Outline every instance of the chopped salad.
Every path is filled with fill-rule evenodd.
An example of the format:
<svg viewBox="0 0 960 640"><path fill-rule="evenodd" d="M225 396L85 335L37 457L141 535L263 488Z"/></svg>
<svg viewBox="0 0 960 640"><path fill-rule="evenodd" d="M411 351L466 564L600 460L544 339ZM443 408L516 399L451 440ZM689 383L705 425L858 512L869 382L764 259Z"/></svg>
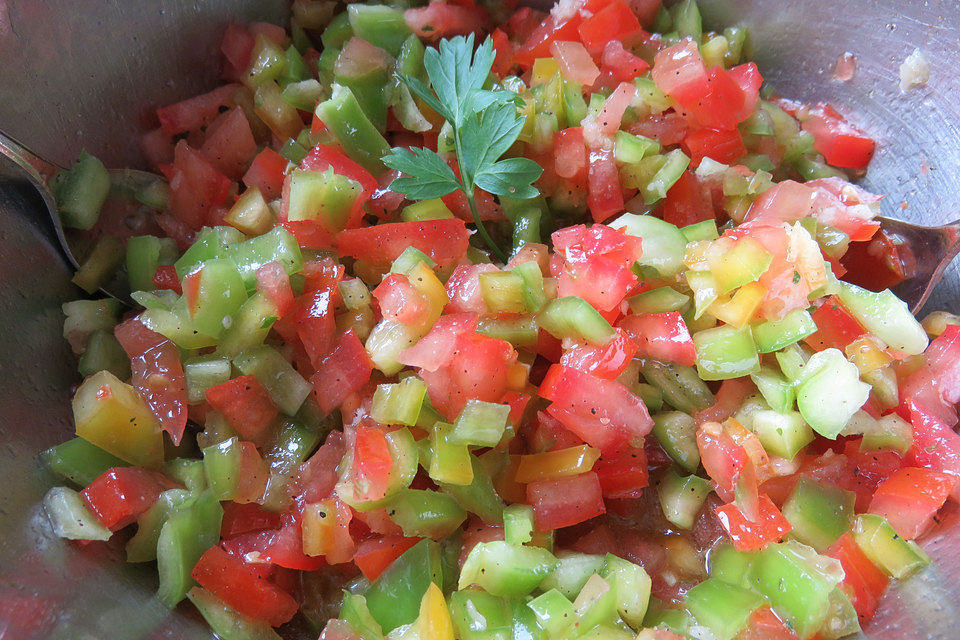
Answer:
<svg viewBox="0 0 960 640"><path fill-rule="evenodd" d="M47 465L70 485L51 488L43 504L57 534L84 544L122 537L129 562L157 564L160 600L171 608L187 598L224 640L274 639L295 616L326 640L667 640L836 639L867 626L890 580L907 580L930 562L918 542L960 487L960 437L953 431L960 392L960 322L937 313L922 325L890 290L905 274L877 220L880 198L849 181L865 171L876 144L829 105L808 105L777 95L746 56L749 35L740 27L708 31L693 0L662 8L659 0L562 0L550 10L453 0L409 8L355 3L336 15L330 0L294 0L289 31L269 24L229 25L221 42L222 86L156 111L156 126L142 137L143 156L164 179L131 186L86 153L54 182L63 219L91 248L74 281L91 293L118 272L129 281L134 310L111 298L67 302L64 334L77 354L83 380L72 399L77 437L41 454Z"/></svg>

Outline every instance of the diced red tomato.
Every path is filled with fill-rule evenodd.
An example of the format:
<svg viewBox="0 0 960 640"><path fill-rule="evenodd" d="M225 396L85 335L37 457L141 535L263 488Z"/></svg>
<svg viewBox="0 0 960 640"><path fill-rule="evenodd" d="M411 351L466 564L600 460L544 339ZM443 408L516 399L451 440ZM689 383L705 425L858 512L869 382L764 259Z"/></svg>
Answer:
<svg viewBox="0 0 960 640"><path fill-rule="evenodd" d="M388 488L393 461L385 434L381 429L362 424L357 427L355 439L353 462L353 476L354 490L359 500L379 500L385 496Z"/></svg>
<svg viewBox="0 0 960 640"><path fill-rule="evenodd" d="M327 437L321 447L302 465L296 478L294 487L291 491L306 503L316 503L331 497L338 479L337 470L346 450L343 434L338 431L332 431Z"/></svg>
<svg viewBox="0 0 960 640"><path fill-rule="evenodd" d="M598 476L592 471L580 475L552 480L532 482L527 485L527 501L533 507L536 527L541 531L548 531L581 523L605 513L606 509L603 500L602 490Z"/></svg>
<svg viewBox="0 0 960 640"><path fill-rule="evenodd" d="M409 281L405 275L397 273L391 273L371 293L377 302L381 313L385 319L392 320L405 324L419 324L427 320L431 312L431 307L429 302Z"/></svg>
<svg viewBox="0 0 960 640"><path fill-rule="evenodd" d="M870 503L869 511L885 517L899 534L906 539L913 539L918 537L930 527L938 510L942 507L946 500L956 489L958 478L931 469L904 467L879 484Z"/></svg>
<svg viewBox="0 0 960 640"><path fill-rule="evenodd" d="M323 412L329 414L332 410L341 405L348 396L362 388L369 380L373 369L373 365L363 345L351 329L343 334L330 354L324 358L311 380L314 387L318 405Z"/></svg>
<svg viewBox="0 0 960 640"><path fill-rule="evenodd" d="M604 46L601 57L601 70L608 73L619 82L630 82L647 71L650 67L646 61L626 50L620 40L611 39Z"/></svg>
<svg viewBox="0 0 960 640"><path fill-rule="evenodd" d="M459 333L456 339L449 363L433 372L426 369L421 370L421 376L426 383L431 401L436 409L449 418L454 418L469 400L474 399L489 402L497 402L508 389L509 370L517 361L517 353L509 342L477 333Z"/></svg>
<svg viewBox="0 0 960 640"><path fill-rule="evenodd" d="M676 97L686 114L702 127L725 130L732 129L749 115L744 106L747 100L743 91L728 71L718 66L708 70L705 78L701 84L694 83L684 86L683 92Z"/></svg>
<svg viewBox="0 0 960 640"><path fill-rule="evenodd" d="M355 181L361 185L362 193L355 206L359 207L371 197L379 188L378 182L370 172L338 150L323 144L317 144L303 160L300 165L300 169L322 172L330 168L337 174Z"/></svg>
<svg viewBox="0 0 960 640"><path fill-rule="evenodd" d="M625 332L637 346L637 356L646 357L669 362L675 362L684 366L694 366L696 359L695 347L685 322L679 312L667 312L636 315L627 315L616 325Z"/></svg>
<svg viewBox="0 0 960 640"><path fill-rule="evenodd" d="M134 522L155 503L161 491L177 486L163 475L140 467L116 467L107 470L82 490L80 494L87 506L102 524L112 531L116 531Z"/></svg>
<svg viewBox="0 0 960 640"><path fill-rule="evenodd" d="M947 326L944 332L933 341L925 352L926 362L924 366L909 376L900 387L900 395L903 407L900 414L912 420L913 413L909 405L912 403L918 411L945 423L946 427L953 427L957 422L957 414L955 406L960 399L960 326Z"/></svg>
<svg viewBox="0 0 960 640"><path fill-rule="evenodd" d="M492 32L491 37L495 54L495 59L492 68L493 73L501 77L509 74L514 65L513 60L513 50L507 34L501 28L497 28Z"/></svg>
<svg viewBox="0 0 960 640"><path fill-rule="evenodd" d="M726 531L736 549L743 551L748 551L762 548L771 543L779 541L793 528L767 495L761 494L759 498L759 517L757 521L752 521L746 517L739 507L732 503L717 508L715 512L721 524Z"/></svg>
<svg viewBox="0 0 960 640"><path fill-rule="evenodd" d="M488 310L482 296L479 280L480 273L490 273L499 271L495 265L488 263L458 265L446 282L446 290L449 302L445 309L445 313L463 313L486 314Z"/></svg>
<svg viewBox="0 0 960 640"><path fill-rule="evenodd" d="M638 498L642 495L642 491L649 483L649 473L646 454L644 448L631 448L610 456L602 456L595 464L594 468L599 480L604 498L619 499Z"/></svg>
<svg viewBox="0 0 960 640"><path fill-rule="evenodd" d="M540 396L553 402L546 411L584 441L606 453L622 449L629 443L647 434L653 425L643 401L618 382L601 379L586 372L557 365L552 365L538 391Z"/></svg>
<svg viewBox="0 0 960 640"><path fill-rule="evenodd" d="M172 139L160 128L156 128L141 135L139 142L141 151L145 159L150 167L156 170L162 165L167 165L173 163L174 153L174 145Z"/></svg>
<svg viewBox="0 0 960 640"><path fill-rule="evenodd" d="M651 74L653 80L657 87L682 104L689 103L702 94L708 78L707 71L697 45L692 39L687 38L679 43L668 48L661 50L656 54Z"/></svg>
<svg viewBox="0 0 960 640"><path fill-rule="evenodd" d="M135 317L118 324L113 332L130 360L133 386L137 388L138 394L143 398L163 429L168 432L174 444L178 444L185 429L187 418L187 399L185 381L179 350L175 344L160 334L149 329Z"/></svg>
<svg viewBox="0 0 960 640"><path fill-rule="evenodd" d="M737 113L738 122L741 122L749 117L755 108L759 98L759 92L762 85L763 79L755 63L749 62L731 68L728 72L729 75L740 88L743 93L744 99L741 109Z"/></svg>
<svg viewBox="0 0 960 640"><path fill-rule="evenodd" d="M203 144L199 150L217 170L234 180L239 180L244 174L247 167L257 152L257 145L246 116L240 107L235 107L216 118L207 128Z"/></svg>
<svg viewBox="0 0 960 640"><path fill-rule="evenodd" d="M592 85L601 72L584 46L579 42L556 41L551 43L550 50L559 67L561 72L566 79L588 86Z"/></svg>
<svg viewBox="0 0 960 640"><path fill-rule="evenodd" d="M277 417L278 411L266 389L251 375L244 375L207 389L205 397L212 408L222 414L243 439L253 442L261 442L273 419Z"/></svg>
<svg viewBox="0 0 960 640"><path fill-rule="evenodd" d="M324 558L304 555L301 523L302 519L301 507L295 506L283 515L283 524L280 529L256 534L257 550L259 550L263 559L279 566L294 569L309 571L316 570L324 564Z"/></svg>
<svg viewBox="0 0 960 640"><path fill-rule="evenodd" d="M558 420L544 411L538 411L533 430L528 436L529 449L536 452L556 450L573 447L584 444L583 440L570 431Z"/></svg>
<svg viewBox="0 0 960 640"><path fill-rule="evenodd" d="M272 626L278 626L290 620L299 608L297 600L269 581L261 578L248 568L242 559L225 551L219 546L213 546L205 552L191 572L191 576L203 587L207 589L230 607L242 614L266 622Z"/></svg>
<svg viewBox="0 0 960 640"><path fill-rule="evenodd" d="M910 454L915 464L950 475L956 478L960 478L960 436L934 415L923 410L910 402L909 415L913 430L913 448Z"/></svg>
<svg viewBox="0 0 960 640"><path fill-rule="evenodd" d="M622 41L637 34L642 30L639 21L627 4L621 0L612 0L590 16L583 19L578 28L580 40L592 54L599 55L603 50L605 45L612 40Z"/></svg>
<svg viewBox="0 0 960 640"><path fill-rule="evenodd" d="M680 227L715 218L711 195L708 186L701 183L693 172L685 171L680 178L668 191L662 206L662 214L664 220Z"/></svg>
<svg viewBox="0 0 960 640"><path fill-rule="evenodd" d="M835 348L842 351L853 341L867 332L860 324L846 309L836 296L831 296L811 315L818 329L816 332L803 340L812 348L819 351L829 348Z"/></svg>
<svg viewBox="0 0 960 640"><path fill-rule="evenodd" d="M747 452L744 447L736 443L729 433L717 423L705 423L697 431L697 444L700 452L702 465L713 482L718 495L725 500L732 500L734 487L744 468L751 464Z"/></svg>
<svg viewBox="0 0 960 640"><path fill-rule="evenodd" d="M404 12L404 18L407 26L419 36L431 42L435 42L443 38L474 33L480 34L488 30L490 25L489 16L485 10L475 4L454 4L434 0L424 7L408 9Z"/></svg>
<svg viewBox="0 0 960 640"><path fill-rule="evenodd" d="M850 533L845 533L826 551L825 555L839 560L843 568L845 576L842 584L847 588L852 603L862 624L868 622L872 617L890 579L867 557L856 543Z"/></svg>
<svg viewBox="0 0 960 640"><path fill-rule="evenodd" d="M455 313L441 316L431 329L428 334L414 345L401 352L398 361L409 366L417 367L427 371L435 371L451 362L456 350L458 337L462 334L467 334L475 331L478 321L476 314L466 313Z"/></svg>
<svg viewBox="0 0 960 640"><path fill-rule="evenodd" d="M232 84L219 87L208 93L199 95L171 105L157 109L157 115L162 129L169 136L175 136L183 133L199 131L203 127L211 123L220 113L220 107L234 107L234 95L239 85Z"/></svg>
<svg viewBox="0 0 960 640"><path fill-rule="evenodd" d="M565 350L560 362L563 366L578 369L592 374L600 378L611 380L616 379L627 367L637 351L637 344L627 336L622 329L618 329L616 337L605 345L598 346L584 341L579 342Z"/></svg>
<svg viewBox="0 0 960 640"><path fill-rule="evenodd" d="M262 35L272 41L281 48L286 48L288 42L286 33L283 27L272 23L264 22L253 22L248 25L248 29L254 37Z"/></svg>
<svg viewBox="0 0 960 640"><path fill-rule="evenodd" d="M363 574L368 580L373 581L395 560L407 550L417 543L420 539L397 536L384 536L363 541L358 546L354 561Z"/></svg>
<svg viewBox="0 0 960 640"><path fill-rule="evenodd" d="M441 267L449 266L465 256L470 233L461 219L444 219L440 220L417 222L418 221L379 224L372 227L345 230L337 235L335 242L337 249L341 254L366 261L385 270L408 246L412 246L424 252Z"/></svg>
<svg viewBox="0 0 960 640"><path fill-rule="evenodd" d="M156 289L164 289L173 291L179 295L182 295L181 283L177 275L176 270L173 265L158 265L157 269L153 277L153 283Z"/></svg>
<svg viewBox="0 0 960 640"><path fill-rule="evenodd" d="M244 28L235 24L229 24L226 29L220 46L220 50L223 56L221 71L221 75L224 79L232 81L240 81L247 70L252 56L252 52L256 39Z"/></svg>
<svg viewBox="0 0 960 640"><path fill-rule="evenodd" d="M232 501L223 501L222 505L224 513L221 525L221 538L229 539L246 533L268 529L275 529L281 526L281 518L279 514L264 509L257 503L240 504Z"/></svg>
<svg viewBox="0 0 960 640"><path fill-rule="evenodd" d="M770 607L764 606L752 614L747 627L736 636L736 640L798 640L798 636L791 630L775 614Z"/></svg>
<svg viewBox="0 0 960 640"><path fill-rule="evenodd" d="M692 166L699 166L704 157L708 157L718 162L726 164L733 164L748 153L739 131L735 129L720 130L718 129L704 128L690 131L684 139L683 144L684 149L690 157Z"/></svg>
<svg viewBox="0 0 960 640"><path fill-rule="evenodd" d="M258 187L265 199L272 200L280 197L288 161L271 148L266 147L255 156L242 179L243 183L248 187Z"/></svg>
<svg viewBox="0 0 960 640"><path fill-rule="evenodd" d="M295 236L299 247L317 250L328 250L333 248L334 244L333 235L313 220L307 220L305 221L283 221L279 224Z"/></svg>
<svg viewBox="0 0 960 640"><path fill-rule="evenodd" d="M257 287L273 304L276 308L278 318L287 314L296 305L288 274L282 264L277 261L272 261L261 266L256 273Z"/></svg>
<svg viewBox="0 0 960 640"><path fill-rule="evenodd" d="M588 164L587 159L587 152L584 140L582 127L570 127L554 133L555 172L562 178L572 178L586 174Z"/></svg>
<svg viewBox="0 0 960 640"><path fill-rule="evenodd" d="M557 252L551 260L551 272L558 280L558 292L560 296L579 296L602 312L613 310L637 283L637 278L630 268L642 253L640 240L600 224L595 224L588 229L582 225L567 228L553 234L552 239Z"/></svg>
<svg viewBox="0 0 960 640"><path fill-rule="evenodd" d="M273 329L288 342L299 342L305 349L314 368L318 368L333 348L334 336L336 329L334 311L336 301L332 292L333 287L326 287L305 293L298 300L294 309L274 323Z"/></svg>
<svg viewBox="0 0 960 640"><path fill-rule="evenodd" d="M211 217L216 208L225 203L231 184L230 180L215 167L199 152L189 146L184 139L176 145L172 176L170 180L170 198L168 208L178 219L192 229L198 229L204 225L215 221Z"/></svg>
<svg viewBox="0 0 960 640"><path fill-rule="evenodd" d="M746 377L724 380L715 395L715 403L709 407L696 413L695 417L699 425L708 421L717 422L723 422L737 411L749 395L756 393L756 388L752 381Z"/></svg>
<svg viewBox="0 0 960 640"><path fill-rule="evenodd" d="M580 40L578 29L581 23L582 19L579 13L575 13L571 16L558 18L553 12L535 27L514 52L515 62L525 69L530 68L536 58L550 57L550 44L556 41L575 41Z"/></svg>
<svg viewBox="0 0 960 640"><path fill-rule="evenodd" d="M823 155L828 163L838 167L854 169L865 169L872 158L875 148L875 142L847 121L829 105L822 105L810 111L808 119L803 122L802 127L814 136L814 148Z"/></svg>

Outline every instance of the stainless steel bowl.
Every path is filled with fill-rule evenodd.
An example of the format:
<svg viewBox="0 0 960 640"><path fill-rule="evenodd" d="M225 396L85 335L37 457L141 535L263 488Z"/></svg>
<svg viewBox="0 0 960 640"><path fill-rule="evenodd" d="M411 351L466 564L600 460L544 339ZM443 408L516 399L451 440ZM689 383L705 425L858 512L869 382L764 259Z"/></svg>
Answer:
<svg viewBox="0 0 960 640"><path fill-rule="evenodd" d="M169 614L153 597L155 582L153 567L124 565L117 548L68 546L54 537L36 503L54 480L35 463L35 453L71 435L69 398L76 376L73 356L61 338L61 303L78 296L34 193L11 166L0 159L0 544L0 638L15 638L12 621L36 621L45 631L30 637L49 639L210 638L210 633L187 608ZM739 24L749 26L762 73L784 96L828 101L879 138L880 149L863 184L886 195L884 214L937 225L960 217L960 9L956 0L793 0L701 0L704 14L712 25ZM140 158L131 140L143 108L163 104L214 86L217 35L228 21L283 20L282 0L141 0L137 2L0 0L0 127L55 162L68 164L84 146L111 166L136 165ZM953 514L923 543L935 560L931 568L886 595L877 618L864 635L875 640L956 640L960 630L960 528ZM902 95L898 87L899 63L918 46L929 58L933 72L929 84ZM960 272L955 265L928 305L960 312ZM858 69L848 83L832 79L835 62L845 51L855 54Z"/></svg>

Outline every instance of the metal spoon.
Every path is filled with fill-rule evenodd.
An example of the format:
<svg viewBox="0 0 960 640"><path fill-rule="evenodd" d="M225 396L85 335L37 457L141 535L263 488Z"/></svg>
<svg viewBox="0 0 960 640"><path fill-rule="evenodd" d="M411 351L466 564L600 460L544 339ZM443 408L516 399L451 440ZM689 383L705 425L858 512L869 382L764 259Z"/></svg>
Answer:
<svg viewBox="0 0 960 640"><path fill-rule="evenodd" d="M880 217L881 229L893 242L895 257L903 266L906 279L892 288L895 294L906 302L914 314L920 311L936 286L941 280L947 267L960 252L960 220L938 227L927 227L892 218Z"/></svg>
<svg viewBox="0 0 960 640"><path fill-rule="evenodd" d="M48 183L55 174L63 169L37 155L0 130L0 156L4 156L21 168L24 175L29 182L37 191L46 207L48 216L53 225L60 246L65 256L74 268L79 268L81 261L77 258L78 248L72 240L70 230L63 227L58 211L56 201ZM129 189L144 188L163 178L152 173L131 169L109 170L112 184L123 184ZM129 302L129 293L124 278L115 277L101 288L101 292L125 302Z"/></svg>

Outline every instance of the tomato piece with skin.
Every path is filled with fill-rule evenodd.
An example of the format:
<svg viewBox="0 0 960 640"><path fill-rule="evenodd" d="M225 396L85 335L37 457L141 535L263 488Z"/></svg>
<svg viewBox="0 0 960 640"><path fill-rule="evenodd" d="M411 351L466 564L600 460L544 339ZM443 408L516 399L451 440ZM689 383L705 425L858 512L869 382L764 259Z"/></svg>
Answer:
<svg viewBox="0 0 960 640"><path fill-rule="evenodd" d="M558 296L576 296L582 298L602 313L616 310L623 299L638 283L637 277L630 268L612 259L602 255L598 255L581 264L567 263L553 271L558 280Z"/></svg>
<svg viewBox="0 0 960 640"><path fill-rule="evenodd" d="M314 369L318 368L333 347L336 329L334 312L335 304L331 289L326 288L301 295L293 310L275 322L272 327L285 341L302 344Z"/></svg>
<svg viewBox="0 0 960 640"><path fill-rule="evenodd" d="M335 245L339 253L357 259L362 259L385 271L407 246L413 246L428 255L442 268L455 263L466 255L470 233L461 219L445 219L430 221L389 223L355 229L348 229L341 232L335 237Z"/></svg>
<svg viewBox="0 0 960 640"><path fill-rule="evenodd" d="M639 21L627 4L621 0L613 0L606 3L597 11L582 20L578 28L579 39L591 54L598 55L603 51L605 45L611 40L622 41L635 35L642 30Z"/></svg>
<svg viewBox="0 0 960 640"><path fill-rule="evenodd" d="M550 57L550 45L555 41L580 41L578 29L582 21L579 11L571 16L558 18L553 11L539 25L534 28L521 44L516 47L514 54L515 62L525 69L529 69L537 58Z"/></svg>
<svg viewBox="0 0 960 640"><path fill-rule="evenodd" d="M928 415L942 422L949 428L957 424L957 414L955 406L960 399L960 327L949 325L943 333L934 339L925 351L926 361L923 367L910 375L900 386L901 407L900 412L905 419L913 420L914 412L910 404L920 413L916 414L922 421L923 415Z"/></svg>
<svg viewBox="0 0 960 640"><path fill-rule="evenodd" d="M292 487L291 492L304 502L313 503L324 500L332 496L336 484L339 478L336 470L346 451L343 433L333 430L327 437L322 445L306 462L301 465L297 476Z"/></svg>
<svg viewBox="0 0 960 640"><path fill-rule="evenodd" d="M561 365L585 371L603 379L612 380L616 379L627 367L637 351L637 344L627 336L622 329L617 329L617 336L605 345L594 345L584 341L580 341L565 349L560 361Z"/></svg>
<svg viewBox="0 0 960 640"><path fill-rule="evenodd" d="M960 436L947 425L932 414L910 403L909 417L913 428L913 447L910 453L914 464L950 475L960 480ZM955 490L954 497L960 492Z"/></svg>
<svg viewBox="0 0 960 640"><path fill-rule="evenodd" d="M584 140L582 127L569 127L554 133L554 160L556 174L562 178L573 178L577 176L585 176L588 164L587 152Z"/></svg>
<svg viewBox="0 0 960 640"><path fill-rule="evenodd" d="M99 476L79 493L90 510L104 526L114 532L134 522L155 503L160 493L177 485L161 474L139 467L116 467L108 470Z"/></svg>
<svg viewBox="0 0 960 640"><path fill-rule="evenodd" d="M841 115L828 105L821 105L809 111L807 119L802 123L803 129L814 136L814 148L823 155L827 163L838 167L854 169L865 169L872 158L876 147L875 141L845 120Z"/></svg>
<svg viewBox="0 0 960 640"><path fill-rule="evenodd" d="M926 468L903 467L879 484L870 503L869 512L883 516L900 535L907 539L915 539L924 533L933 523L936 513L944 504L949 496L956 490L958 479L953 476Z"/></svg>
<svg viewBox="0 0 960 640"><path fill-rule="evenodd" d="M740 408L747 397L758 391L750 378L743 377L724 380L715 395L715 403L711 406L696 413L695 417L699 425L705 422L722 422L731 416Z"/></svg>
<svg viewBox="0 0 960 640"><path fill-rule="evenodd" d="M846 309L836 296L831 296L811 315L818 331L804 339L805 343L818 352L832 347L842 351L853 341L866 333L865 329Z"/></svg>
<svg viewBox="0 0 960 640"><path fill-rule="evenodd" d="M701 94L707 82L707 71L697 45L691 38L686 38L677 44L657 52L651 74L652 79L657 87L680 103L685 104L695 99L697 95Z"/></svg>
<svg viewBox="0 0 960 640"><path fill-rule="evenodd" d="M578 446L584 444L583 440L578 437L564 426L560 421L544 411L538 411L532 432L528 434L528 442L531 450L535 452L558 450Z"/></svg>
<svg viewBox="0 0 960 640"><path fill-rule="evenodd" d="M701 462L708 475L713 482L717 494L726 501L731 501L734 496L734 488L744 468L752 464L744 447L736 443L727 430L717 423L705 423L697 431L697 444L701 457Z"/></svg>
<svg viewBox="0 0 960 640"><path fill-rule="evenodd" d="M669 362L675 362L684 366L693 366L696 362L696 355L693 341L685 322L679 312L665 312L637 315L627 315L616 325L623 330L637 346L637 355Z"/></svg>
<svg viewBox="0 0 960 640"><path fill-rule="evenodd" d="M699 166L703 159L707 157L724 164L733 164L748 153L739 131L735 129L726 130L707 128L690 131L684 139L682 146L684 150L691 159L691 166Z"/></svg>
<svg viewBox="0 0 960 640"><path fill-rule="evenodd" d="M314 387L316 399L319 407L324 413L328 414L341 405L349 395L358 391L368 382L373 370L373 366L365 347L350 329L342 335L329 355L325 357L310 380Z"/></svg>
<svg viewBox="0 0 960 640"><path fill-rule="evenodd" d="M599 378L586 372L558 365L552 365L538 391L540 396L552 402L547 412L584 441L606 453L624 448L629 442L640 439L651 430L653 422L642 400L618 382Z"/></svg>
<svg viewBox="0 0 960 640"><path fill-rule="evenodd" d="M305 248L316 250L328 250L333 249L334 243L333 235L316 222L312 220L298 221L288 221L284 220L278 224L288 231L296 238L298 246Z"/></svg>
<svg viewBox="0 0 960 640"><path fill-rule="evenodd" d="M488 310L482 296L479 279L480 274L498 272L499 270L495 265L488 263L475 264L459 264L447 280L445 287L449 301L444 310L446 314L462 313L487 314Z"/></svg>
<svg viewBox="0 0 960 640"><path fill-rule="evenodd" d="M593 469L598 477L604 498L617 499L626 499L639 498L642 494L643 488L649 486L649 472L645 450L641 448L632 448L609 456L602 456L595 464Z"/></svg>
<svg viewBox="0 0 960 640"><path fill-rule="evenodd" d="M263 559L279 566L294 569L313 571L324 565L324 557L313 557L305 555L303 548L302 529L302 506L295 505L291 510L283 514L283 524L279 530L258 533L259 550Z"/></svg>
<svg viewBox="0 0 960 640"><path fill-rule="evenodd" d="M281 197L284 180L286 175L287 160L273 149L266 147L256 155L242 178L243 183L248 187L257 187L267 201Z"/></svg>
<svg viewBox="0 0 960 640"><path fill-rule="evenodd" d="M497 76L502 77L509 74L514 65L513 60L513 50L507 33L500 28L496 28L491 35L492 42L495 54L495 59L491 69Z"/></svg>
<svg viewBox="0 0 960 640"><path fill-rule="evenodd" d="M384 433L381 429L361 424L356 431L353 461L353 481L355 494L359 500L379 500L385 496L388 488L393 462L389 446Z"/></svg>
<svg viewBox="0 0 960 640"><path fill-rule="evenodd" d="M889 578L867 557L854 540L851 533L845 533L825 551L824 555L840 560L845 576L842 583L846 588L862 625L872 619L881 598L889 583Z"/></svg>
<svg viewBox="0 0 960 640"><path fill-rule="evenodd" d="M354 561L357 566L368 580L373 581L395 560L407 550L416 544L421 539L398 536L385 536L364 540L358 545Z"/></svg>
<svg viewBox="0 0 960 640"><path fill-rule="evenodd" d="M130 359L133 385L144 400L161 426L170 436L174 444L179 443L185 429L187 418L187 398L185 380L178 347L164 336L149 329L136 318L132 318L117 325L113 333Z"/></svg>
<svg viewBox="0 0 960 640"><path fill-rule="evenodd" d="M754 110L759 98L759 92L762 85L763 79L755 63L748 62L729 69L727 73L730 77L739 87L743 93L743 102L736 116L738 123L746 120Z"/></svg>
<svg viewBox="0 0 960 640"><path fill-rule="evenodd" d="M763 548L769 544L780 540L792 530L792 526L773 503L767 495L761 494L759 498L759 518L755 521L748 519L741 509L736 505L732 503L716 508L715 512L722 526L727 533L735 548L742 551L749 551Z"/></svg>
<svg viewBox="0 0 960 640"><path fill-rule="evenodd" d="M191 572L191 576L203 587L207 589L227 605L243 615L266 622L272 626L278 626L290 620L300 607L294 598L271 582L261 578L247 568L246 563L239 557L229 554L218 545L206 550Z"/></svg>
<svg viewBox="0 0 960 640"><path fill-rule="evenodd" d="M220 412L243 439L253 442L262 442L270 425L279 413L268 392L253 375L244 375L207 389L206 394L207 401L214 410Z"/></svg>
<svg viewBox="0 0 960 640"><path fill-rule="evenodd" d="M221 78L232 81L241 81L248 68L252 55L252 51L255 44L255 38L245 28L235 24L229 24L225 30L220 46L220 50L223 57L221 67Z"/></svg>
<svg viewBox="0 0 960 640"><path fill-rule="evenodd" d="M279 514L264 509L257 503L240 504L232 501L225 501L221 503L224 513L221 525L221 538L228 539L250 532L278 528L281 524L281 518Z"/></svg>
<svg viewBox="0 0 960 640"><path fill-rule="evenodd" d="M603 514L606 510L603 500L602 490L598 476L592 471L580 475L552 480L532 482L527 485L527 501L533 508L536 527L541 531L548 531L581 523Z"/></svg>

